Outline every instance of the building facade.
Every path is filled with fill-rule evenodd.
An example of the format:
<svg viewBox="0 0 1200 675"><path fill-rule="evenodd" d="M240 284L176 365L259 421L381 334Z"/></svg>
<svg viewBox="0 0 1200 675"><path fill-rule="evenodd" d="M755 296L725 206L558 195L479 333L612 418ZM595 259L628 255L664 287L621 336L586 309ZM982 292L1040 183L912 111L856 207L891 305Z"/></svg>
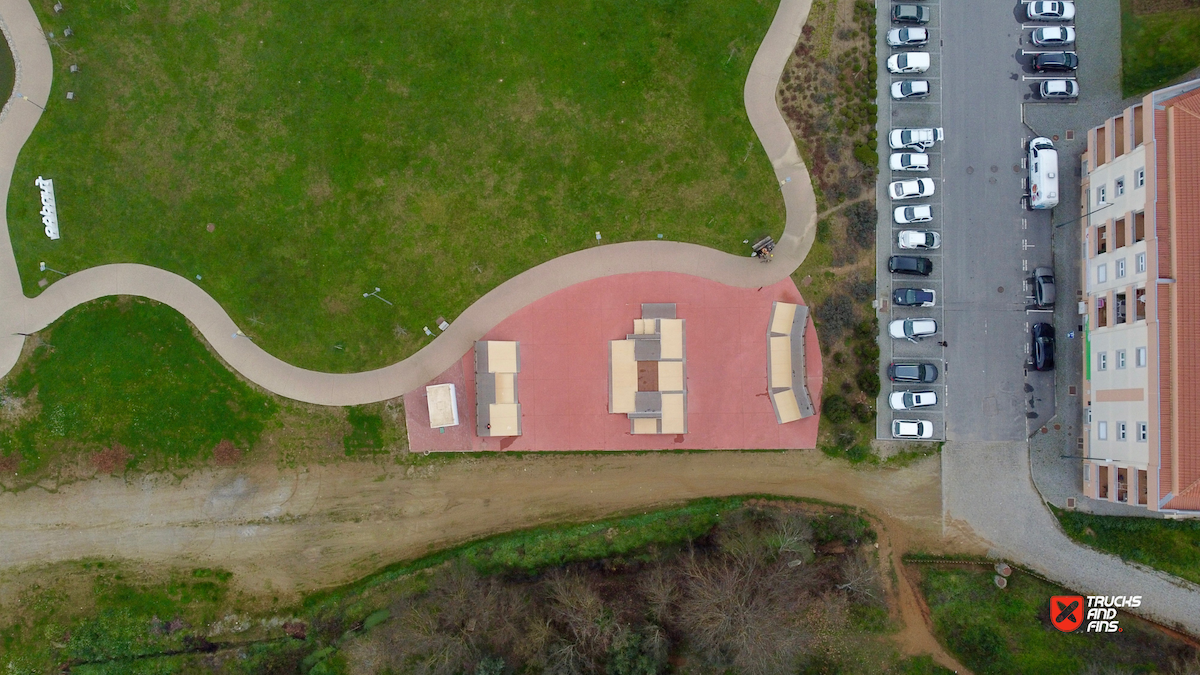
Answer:
<svg viewBox="0 0 1200 675"><path fill-rule="evenodd" d="M1188 309L1200 302L1200 79L1147 94L1142 101L1088 132L1087 150L1082 159L1081 217L1084 264L1080 308L1084 326L1084 363L1082 383L1084 402L1084 494L1091 498L1141 506L1150 509L1200 517L1200 312Z"/></svg>

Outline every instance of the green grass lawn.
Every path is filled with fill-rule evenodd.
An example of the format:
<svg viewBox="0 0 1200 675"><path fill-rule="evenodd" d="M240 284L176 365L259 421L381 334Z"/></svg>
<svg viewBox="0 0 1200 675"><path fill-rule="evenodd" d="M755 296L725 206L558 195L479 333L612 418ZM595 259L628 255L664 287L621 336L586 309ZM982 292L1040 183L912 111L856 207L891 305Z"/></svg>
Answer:
<svg viewBox="0 0 1200 675"><path fill-rule="evenodd" d="M1200 520L1169 520L1133 517L1100 516L1077 512L1070 512L1053 509L1067 535L1080 543L1120 557L1125 560L1150 566L1200 584Z"/></svg>
<svg viewBox="0 0 1200 675"><path fill-rule="evenodd" d="M4 404L0 424L0 456L24 474L37 472L56 456L73 453L92 453L119 444L125 447L130 465L148 469L176 466L194 459L206 459L219 442L227 439L244 451L254 443L279 408L273 399L242 382L207 351L184 318L169 307L145 300L125 298L104 300L77 307L35 338L39 343L27 362L0 384Z"/></svg>
<svg viewBox="0 0 1200 675"><path fill-rule="evenodd" d="M1150 625L1123 614L1119 616L1122 632L1109 634L1062 633L1050 625L1048 607L1051 595L1075 594L1018 571L1010 578L1007 589L997 589L992 580L994 574L990 567L916 565L921 575L921 587L930 608L937 636L963 664L978 674L1049 675L1090 672L1152 673L1169 671L1173 659L1191 658L1196 653L1183 643L1169 638ZM1095 670L1104 666L1115 670Z"/></svg>
<svg viewBox="0 0 1200 675"><path fill-rule="evenodd" d="M1122 0L1122 44L1123 96L1140 95L1165 84L1200 65L1200 8L1194 8L1145 14L1134 13L1131 0Z"/></svg>
<svg viewBox="0 0 1200 675"><path fill-rule="evenodd" d="M746 118L742 95L748 67L777 7L773 0L655 0L646 2L521 0L500 6L463 0L337 3L297 0L232 3L130 0L78 4L55 16L51 0L33 1L46 30L60 35L68 23L76 34L53 46L56 78L47 111L18 159L7 211L26 294L38 294L38 261L68 272L111 262L142 262L196 279L263 348L291 363L320 370L345 372L386 365L412 353L428 341L421 330L443 316L450 320L489 289L544 260L603 242L666 237L742 252L742 239L782 229L784 211L770 165ZM41 232L38 175L54 178L63 239L52 243ZM361 294L377 287L392 306Z"/></svg>

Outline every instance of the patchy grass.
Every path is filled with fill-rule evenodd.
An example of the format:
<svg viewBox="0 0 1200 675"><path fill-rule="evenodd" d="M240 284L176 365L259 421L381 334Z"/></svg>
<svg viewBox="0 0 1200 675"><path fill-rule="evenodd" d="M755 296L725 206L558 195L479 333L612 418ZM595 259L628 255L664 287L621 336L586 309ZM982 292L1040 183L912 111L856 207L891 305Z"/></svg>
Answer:
<svg viewBox="0 0 1200 675"><path fill-rule="evenodd" d="M239 380L205 348L183 317L169 307L151 301L127 298L101 300L72 310L34 338L36 346L25 362L3 381L5 410L20 410L3 421L0 431L0 454L21 456L20 472L36 472L58 455L91 453L98 470L120 473L126 465L150 469L205 459L224 439L243 449L253 445L279 407L273 399Z"/></svg>
<svg viewBox="0 0 1200 675"><path fill-rule="evenodd" d="M403 404L399 399L353 408L337 408L305 404L259 391L233 374L215 357L185 319L171 308L148 300L124 297L100 300L72 309L54 324L28 339L26 350L16 368L0 382L0 484L17 490L44 478L59 483L98 474L121 474L126 471L177 471L202 464L233 465L248 461L275 461L281 469L353 456L384 462L386 454L403 464L427 461L408 453Z"/></svg>
<svg viewBox="0 0 1200 675"><path fill-rule="evenodd" d="M1140 95L1169 83L1200 65L1200 3L1188 2L1147 3L1134 0L1121 0L1122 86L1124 97Z"/></svg>
<svg viewBox="0 0 1200 675"><path fill-rule="evenodd" d="M429 341L421 328L455 316L484 293L532 266L571 251L603 243L666 237L744 253L742 240L780 231L785 216L773 170L744 114L743 90L749 66L778 6L773 0L660 2L517 0L502 7L467 0L382 2L144 0L81 3L58 15L51 0L33 1L45 30L57 34L53 91L37 129L21 151L7 205L14 247L27 295L39 294L38 260L68 272L110 262L141 262L197 280L262 347L290 363L321 371L346 372L386 365L413 353ZM52 243L41 233L36 175L54 178L63 239ZM392 305L362 295L376 287ZM77 34L60 38L69 22Z"/></svg>
<svg viewBox="0 0 1200 675"><path fill-rule="evenodd" d="M0 626L0 661L5 673L27 674L57 672L62 664L72 664L71 672L85 673L118 672L152 672L133 667L132 658L181 651L200 651L209 637L228 639L213 633L222 616L240 606L244 609L261 609L261 603L241 596L230 588L231 573L211 568L177 569L163 573L148 573L142 566L110 561L90 560L56 565L37 574L41 582L23 586L14 602L7 602ZM253 638L262 634L249 625L241 633ZM81 664L106 661L106 668L87 667Z"/></svg>
<svg viewBox="0 0 1200 675"><path fill-rule="evenodd" d="M1077 542L1120 557L1124 560L1150 566L1200 584L1200 520L1170 520L1134 517L1101 516L1078 512L1053 509L1065 533Z"/></svg>
<svg viewBox="0 0 1200 675"><path fill-rule="evenodd" d="M1195 658L1196 650L1162 633L1152 626L1123 613L1119 616L1122 632L1101 635L1078 633L1065 634L1052 627L1049 621L1050 596L1073 593L1018 571L1009 578L1007 589L998 589L992 581L994 574L989 566L944 566L922 564L910 566L920 577L920 587L926 598L938 639L966 666L980 675L1055 673L1111 672L1170 672L1176 661Z"/></svg>

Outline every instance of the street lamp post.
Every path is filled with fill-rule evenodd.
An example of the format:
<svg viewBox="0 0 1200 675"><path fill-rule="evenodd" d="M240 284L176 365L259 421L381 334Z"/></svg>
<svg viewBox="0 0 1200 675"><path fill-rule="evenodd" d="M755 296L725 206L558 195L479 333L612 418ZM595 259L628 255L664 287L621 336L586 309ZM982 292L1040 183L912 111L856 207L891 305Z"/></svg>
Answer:
<svg viewBox="0 0 1200 675"><path fill-rule="evenodd" d="M57 273L65 277L67 273L48 267L45 262L39 262L40 270L44 272L48 271Z"/></svg>

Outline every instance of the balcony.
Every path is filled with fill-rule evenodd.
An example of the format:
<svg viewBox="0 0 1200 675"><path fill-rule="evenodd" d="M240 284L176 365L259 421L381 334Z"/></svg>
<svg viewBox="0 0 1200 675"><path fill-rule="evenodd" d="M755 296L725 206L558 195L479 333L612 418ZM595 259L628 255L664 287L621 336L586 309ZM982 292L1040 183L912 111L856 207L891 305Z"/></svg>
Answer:
<svg viewBox="0 0 1200 675"><path fill-rule="evenodd" d="M1115 298L1114 324L1118 325L1126 323L1126 309L1127 305L1126 300L1126 293L1116 293Z"/></svg>

